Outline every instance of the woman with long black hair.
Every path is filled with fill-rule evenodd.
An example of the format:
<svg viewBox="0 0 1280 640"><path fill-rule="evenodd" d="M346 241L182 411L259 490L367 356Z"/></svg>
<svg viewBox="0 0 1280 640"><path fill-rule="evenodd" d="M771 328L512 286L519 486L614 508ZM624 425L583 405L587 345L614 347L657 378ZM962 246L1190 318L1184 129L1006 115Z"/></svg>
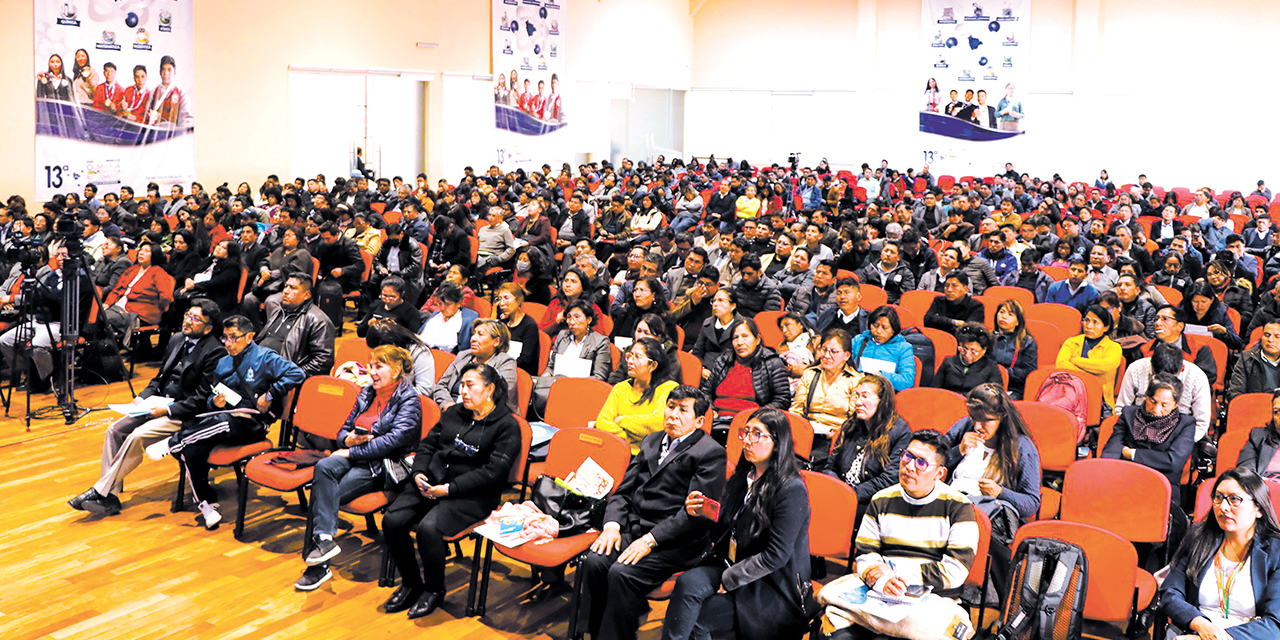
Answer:
<svg viewBox="0 0 1280 640"><path fill-rule="evenodd" d="M896 413L896 395L893 385L885 378L876 374L866 374L855 388L850 415L835 436L831 455L819 470L842 480L853 487L858 496L857 523L875 493L899 482L899 462L910 441L912 431L907 422Z"/></svg>
<svg viewBox="0 0 1280 640"><path fill-rule="evenodd" d="M743 450L726 487L712 535L713 546L702 564L679 575L663 625L663 640L685 640L689 638L708 638L711 632L732 630L743 640L801 639L808 627L802 590L810 585L810 565L808 551L809 498L796 461L788 420L781 410L770 408L757 409L739 433ZM687 497L685 507L688 517L706 517L704 509L710 501L697 491Z"/></svg>
<svg viewBox="0 0 1280 640"><path fill-rule="evenodd" d="M1266 481L1248 468L1235 468L1222 473L1214 483L1210 496L1213 506L1210 515L1191 527L1174 557L1171 569L1161 586L1160 613L1169 617L1176 631L1196 634L1203 640L1264 639L1280 637L1280 526L1277 522Z"/></svg>

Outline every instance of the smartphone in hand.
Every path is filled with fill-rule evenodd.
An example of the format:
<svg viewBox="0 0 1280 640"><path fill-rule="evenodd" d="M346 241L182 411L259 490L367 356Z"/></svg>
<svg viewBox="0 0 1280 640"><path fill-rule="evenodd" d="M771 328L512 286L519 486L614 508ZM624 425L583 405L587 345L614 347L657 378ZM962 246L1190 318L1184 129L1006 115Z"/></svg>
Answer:
<svg viewBox="0 0 1280 640"><path fill-rule="evenodd" d="M367 435L371 434L371 430L366 427L358 426L353 426L352 431L355 435Z"/></svg>
<svg viewBox="0 0 1280 640"><path fill-rule="evenodd" d="M704 497L702 506L698 514L713 521L718 521L720 512L720 503L709 498Z"/></svg>

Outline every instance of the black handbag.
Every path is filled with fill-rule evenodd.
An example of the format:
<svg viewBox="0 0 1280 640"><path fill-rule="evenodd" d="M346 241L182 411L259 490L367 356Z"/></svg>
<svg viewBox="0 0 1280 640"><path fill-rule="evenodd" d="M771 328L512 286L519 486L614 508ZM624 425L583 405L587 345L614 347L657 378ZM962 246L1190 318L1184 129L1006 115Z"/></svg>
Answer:
<svg viewBox="0 0 1280 640"><path fill-rule="evenodd" d="M556 519L559 524L559 537L573 536L585 532L593 527L599 529L602 525L606 500L602 498L594 498L574 492L566 488L552 476L542 475L534 482L531 500L540 511Z"/></svg>

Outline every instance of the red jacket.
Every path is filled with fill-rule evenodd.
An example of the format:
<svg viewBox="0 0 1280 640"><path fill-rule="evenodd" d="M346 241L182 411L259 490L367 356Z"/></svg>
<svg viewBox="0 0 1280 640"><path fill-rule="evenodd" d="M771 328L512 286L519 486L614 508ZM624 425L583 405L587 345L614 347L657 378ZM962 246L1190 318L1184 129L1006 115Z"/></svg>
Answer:
<svg viewBox="0 0 1280 640"><path fill-rule="evenodd" d="M109 308L127 293L128 297L125 307L126 311L138 314L142 326L159 324L161 314L173 301L174 280L159 266L150 266L130 289L130 285L139 274L140 265L133 265L121 276L115 288L106 295L104 305Z"/></svg>

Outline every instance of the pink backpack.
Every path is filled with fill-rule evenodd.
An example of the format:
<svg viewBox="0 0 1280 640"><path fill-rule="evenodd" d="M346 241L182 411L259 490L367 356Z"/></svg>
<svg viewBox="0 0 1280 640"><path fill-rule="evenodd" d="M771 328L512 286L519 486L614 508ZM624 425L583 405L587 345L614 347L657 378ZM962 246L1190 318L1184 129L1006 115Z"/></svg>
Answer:
<svg viewBox="0 0 1280 640"><path fill-rule="evenodd" d="M1085 424L1088 403L1086 387L1081 379L1073 373L1059 371L1049 375L1036 392L1035 400L1059 407L1072 414L1076 418L1077 438L1078 443L1083 441L1086 433Z"/></svg>

